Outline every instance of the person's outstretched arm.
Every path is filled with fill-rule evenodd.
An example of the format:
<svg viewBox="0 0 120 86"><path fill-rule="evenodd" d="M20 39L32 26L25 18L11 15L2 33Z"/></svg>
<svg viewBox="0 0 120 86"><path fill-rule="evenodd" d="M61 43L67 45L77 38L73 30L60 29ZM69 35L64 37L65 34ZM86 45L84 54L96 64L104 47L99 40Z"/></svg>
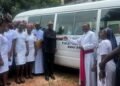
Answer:
<svg viewBox="0 0 120 86"><path fill-rule="evenodd" d="M99 66L102 71L105 67L105 64L112 59L113 59L115 54L119 54L120 52L120 46L116 48L110 53L105 57L99 65Z"/></svg>

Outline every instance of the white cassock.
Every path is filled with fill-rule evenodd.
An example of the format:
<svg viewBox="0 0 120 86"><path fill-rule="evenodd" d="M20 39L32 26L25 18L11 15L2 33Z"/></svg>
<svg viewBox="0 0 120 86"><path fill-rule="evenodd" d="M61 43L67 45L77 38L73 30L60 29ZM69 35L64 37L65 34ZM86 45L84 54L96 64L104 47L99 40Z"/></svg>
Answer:
<svg viewBox="0 0 120 86"><path fill-rule="evenodd" d="M96 49L98 43L97 38L94 32L90 31L89 31L85 33L78 39L76 40L69 39L69 43L70 42L74 44L77 44L81 46L82 46L85 51L88 50L92 49ZM96 73L91 71L91 70L95 61L95 55L94 57L95 53L93 52L91 53L89 53L85 54L85 69L86 83L85 82L86 86L96 86L97 83L95 82L97 82L95 74Z"/></svg>
<svg viewBox="0 0 120 86"><path fill-rule="evenodd" d="M2 66L0 66L0 73L3 73L8 71L9 69L8 56L8 41L6 37L4 35L0 34L0 52L2 59L4 63L4 65Z"/></svg>
<svg viewBox="0 0 120 86"><path fill-rule="evenodd" d="M9 30L6 32L4 34L8 40L9 41L8 44L9 48L8 46L9 53L11 50L12 46L12 42L16 37L16 31L14 30L10 30L12 29ZM11 61L9 61L9 66L11 66L13 62L13 55L11 58Z"/></svg>
<svg viewBox="0 0 120 86"><path fill-rule="evenodd" d="M43 63L43 57L42 48L39 48L37 52L37 56L35 58L35 64L33 69L33 73L36 74L42 74L44 72ZM32 32L34 34L36 38L36 40L44 41L43 40L43 31L42 30L38 30L34 29Z"/></svg>
<svg viewBox="0 0 120 86"><path fill-rule="evenodd" d="M109 54L112 50L112 46L110 41L106 39L107 40L102 40L99 44L99 46L97 50L97 54L98 52L97 57L97 75L98 77L97 82L97 86L115 86L115 78L116 72L115 74L116 68L116 66L113 60L111 60L108 62L107 63L105 68L106 78L100 81L99 78L99 71L100 73L99 65L100 61L101 63L101 59L102 57L100 56Z"/></svg>
<svg viewBox="0 0 120 86"><path fill-rule="evenodd" d="M26 33L24 32L21 33L17 32L16 37L16 50L17 56L15 58L16 65L24 65L26 62L26 55L25 57L26 51Z"/></svg>
<svg viewBox="0 0 120 86"><path fill-rule="evenodd" d="M27 60L25 61L30 62L36 61L35 60L35 55L34 57L35 52L35 49L34 44L36 40L36 37L32 34L28 35L30 34L28 34L26 39L28 43L29 47L29 54L26 58Z"/></svg>

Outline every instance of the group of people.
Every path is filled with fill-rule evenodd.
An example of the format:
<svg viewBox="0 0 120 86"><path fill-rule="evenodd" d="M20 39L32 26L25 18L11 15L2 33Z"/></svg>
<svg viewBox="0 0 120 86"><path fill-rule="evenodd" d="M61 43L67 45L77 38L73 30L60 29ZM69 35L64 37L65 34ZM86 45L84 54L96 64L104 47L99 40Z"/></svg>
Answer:
<svg viewBox="0 0 120 86"><path fill-rule="evenodd" d="M53 25L52 22L49 22L48 27L47 29L43 31L43 28L38 24L27 23L24 21L18 22L14 22L12 23L9 17L9 16L0 15L0 77L1 81L0 85L3 86L9 86L10 84L8 77L9 70L11 70L12 65L14 65L16 73L15 83L16 82L18 84L26 82L24 78L28 79L29 78L33 79L33 75L31 74L45 74L45 79L48 81L51 76L51 79L55 79L54 72L54 57L56 49L56 34L53 29ZM9 18L9 22L8 20ZM2 19L2 23L1 21Z"/></svg>
<svg viewBox="0 0 120 86"><path fill-rule="evenodd" d="M49 22L48 27L47 29L43 31L43 28L38 24L27 23L23 21L24 22L19 22L11 23L8 16L6 16L0 15L0 78L2 82L2 86L6 86L10 85L8 78L8 73L11 68L12 65L15 65L16 73L16 78L15 80L17 84L23 83L25 82L24 77L27 78L33 78L32 73L37 74L45 74L45 78L48 82L49 78L55 79L54 72L54 58L56 50L56 39L63 40L63 39L73 44L78 44L80 47L80 80L80 86L119 86L119 81L117 80L118 76L116 75L120 73L118 73L116 64L119 62L117 58L119 57L119 52L120 48L118 46L117 48L117 43L114 35L111 29L109 28L102 28L99 33L99 36L95 36L97 35L92 31L91 32L90 25L85 23L82 27L84 33L81 37L76 40L74 40L65 36L65 37L58 38L56 37L56 33L53 29L53 25L52 22Z"/></svg>
<svg viewBox="0 0 120 86"><path fill-rule="evenodd" d="M117 43L113 32L111 31L113 30L108 27L106 28L101 28L98 36L92 31L91 32L90 25L88 24L84 24L82 27L84 33L81 37L76 40L70 39L72 38L65 37L63 38L73 44L78 44L80 47L80 75L79 79L80 83L80 86L120 86L119 81L120 77L119 70L118 64L119 62L118 58L119 56L119 52L120 48L118 46L117 48Z"/></svg>

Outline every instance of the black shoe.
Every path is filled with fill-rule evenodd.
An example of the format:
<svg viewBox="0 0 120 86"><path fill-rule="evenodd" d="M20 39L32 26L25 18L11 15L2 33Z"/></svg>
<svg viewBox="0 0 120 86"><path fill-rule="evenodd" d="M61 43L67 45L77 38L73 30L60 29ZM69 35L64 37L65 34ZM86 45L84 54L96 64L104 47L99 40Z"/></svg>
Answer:
<svg viewBox="0 0 120 86"><path fill-rule="evenodd" d="M10 86L12 84L9 82L7 82L7 85Z"/></svg>
<svg viewBox="0 0 120 86"><path fill-rule="evenodd" d="M2 83L0 83L0 86L4 86L4 84Z"/></svg>
<svg viewBox="0 0 120 86"><path fill-rule="evenodd" d="M47 76L45 76L45 80L48 81L49 81L49 77Z"/></svg>
<svg viewBox="0 0 120 86"><path fill-rule="evenodd" d="M55 76L54 75L50 75L51 79L55 80Z"/></svg>

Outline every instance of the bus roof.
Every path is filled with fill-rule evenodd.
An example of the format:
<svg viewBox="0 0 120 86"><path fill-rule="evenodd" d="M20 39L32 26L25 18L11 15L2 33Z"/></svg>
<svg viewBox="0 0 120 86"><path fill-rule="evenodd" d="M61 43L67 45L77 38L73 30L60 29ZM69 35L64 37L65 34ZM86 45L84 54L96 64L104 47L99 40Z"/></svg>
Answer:
<svg viewBox="0 0 120 86"><path fill-rule="evenodd" d="M15 16L18 17L28 16L37 15L50 14L57 13L66 12L77 11L84 10L97 9L104 8L115 7L119 7L120 5L120 1L118 0L106 0L102 1L98 1L94 2L83 3L71 5L68 5L56 7L49 8L39 9L32 10L20 13L17 15Z"/></svg>

